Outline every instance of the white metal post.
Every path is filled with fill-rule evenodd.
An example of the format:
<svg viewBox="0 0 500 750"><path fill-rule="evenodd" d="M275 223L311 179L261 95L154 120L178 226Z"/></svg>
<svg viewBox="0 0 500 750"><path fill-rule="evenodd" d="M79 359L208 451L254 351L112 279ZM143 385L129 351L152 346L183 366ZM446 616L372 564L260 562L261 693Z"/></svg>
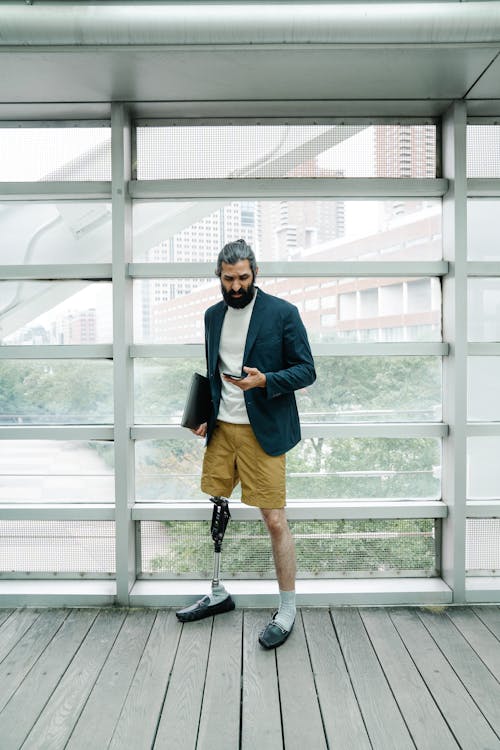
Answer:
<svg viewBox="0 0 500 750"><path fill-rule="evenodd" d="M455 102L443 117L443 165L444 177L448 178L450 187L443 199L443 239L444 259L449 261L449 274L443 278L443 334L450 347L449 356L444 360L443 405L444 420L449 424L449 435L443 441L443 499L449 509L448 518L443 520L442 553L442 577L453 590L453 602L465 602L465 536L466 530L467 386L467 217L466 140L467 113L464 102Z"/></svg>
<svg viewBox="0 0 500 750"><path fill-rule="evenodd" d="M133 333L132 281L128 276L128 264L132 258L132 225L131 200L128 193L131 165L131 127L126 108L121 104L112 104L111 116L112 132L112 228L113 328L114 394L115 495L116 509L116 569L117 603L128 605L130 590L135 580L135 544L134 523L130 517L134 494L134 448L129 431L133 422L133 362L128 355Z"/></svg>

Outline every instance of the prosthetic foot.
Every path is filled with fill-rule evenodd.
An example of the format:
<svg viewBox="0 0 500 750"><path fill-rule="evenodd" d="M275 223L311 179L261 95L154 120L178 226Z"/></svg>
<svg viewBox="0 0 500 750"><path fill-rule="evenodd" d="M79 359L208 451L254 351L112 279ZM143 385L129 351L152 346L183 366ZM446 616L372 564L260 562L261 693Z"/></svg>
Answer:
<svg viewBox="0 0 500 750"><path fill-rule="evenodd" d="M214 497L210 499L214 504L211 525L211 534L214 544L214 567L212 583L212 592L210 596L205 596L194 604L176 612L177 619L182 622L186 622L198 620L218 614L230 611L235 608L235 603L220 582L220 556L224 534L230 519L230 514L227 499L220 497Z"/></svg>

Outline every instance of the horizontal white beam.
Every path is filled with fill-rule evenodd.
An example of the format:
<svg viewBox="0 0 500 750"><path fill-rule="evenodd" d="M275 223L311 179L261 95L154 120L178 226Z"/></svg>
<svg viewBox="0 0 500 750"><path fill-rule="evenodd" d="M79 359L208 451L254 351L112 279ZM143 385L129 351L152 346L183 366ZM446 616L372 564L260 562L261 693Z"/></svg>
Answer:
<svg viewBox="0 0 500 750"><path fill-rule="evenodd" d="M133 358L180 358L184 359L195 358L205 358L205 347L201 344L171 345L149 345L131 345L129 348L129 356Z"/></svg>
<svg viewBox="0 0 500 750"><path fill-rule="evenodd" d="M325 501L311 499L307 501L287 501L287 516L289 520L312 520L363 519L442 518L447 516L448 508L442 501L376 501L370 500L348 501ZM136 503L132 508L132 519L136 521L159 520L210 520L213 506L209 501L199 502L180 501L173 503ZM231 502L231 519L239 521L260 519L260 513L257 509L239 502Z"/></svg>
<svg viewBox="0 0 500 750"><path fill-rule="evenodd" d="M466 599L467 603L487 603L498 604L500 601L500 576L476 576L466 578Z"/></svg>
<svg viewBox="0 0 500 750"><path fill-rule="evenodd" d="M34 200L41 201L66 200L109 200L111 196L111 181L48 181L46 182L0 182L0 201L19 201Z"/></svg>
<svg viewBox="0 0 500 750"><path fill-rule="evenodd" d="M496 261L474 261L472 262L468 262L467 267L467 272L469 277L496 277L500 276L500 262Z"/></svg>
<svg viewBox="0 0 500 750"><path fill-rule="evenodd" d="M311 343L311 349L314 357L341 356L445 356L449 354L449 344L441 342L416 342L412 343L402 342L361 343ZM205 353L203 344L175 345L143 345L139 344L130 346L129 353L132 358L204 358Z"/></svg>
<svg viewBox="0 0 500 750"><path fill-rule="evenodd" d="M111 580L0 580L0 608L29 606L50 607L107 606L115 604L116 594L116 582Z"/></svg>
<svg viewBox="0 0 500 750"><path fill-rule="evenodd" d="M302 606L377 605L415 605L448 604L452 602L452 591L440 578L380 578L376 579L312 579L296 580L297 605ZM169 606L174 607L193 603L206 593L206 581L184 579L180 581L138 580L131 590L130 606ZM242 607L270 607L275 605L277 592L276 582L271 580L232 580L228 586L237 606Z"/></svg>
<svg viewBox="0 0 500 750"><path fill-rule="evenodd" d="M55 264L33 265L29 264L23 265L0 265L0 279L11 280L84 280L98 280L109 281L112 277L112 268L111 263L97 263L93 264Z"/></svg>
<svg viewBox="0 0 500 750"><path fill-rule="evenodd" d="M299 261L295 262L259 262L259 277L313 277L349 277L373 277L377 278L386 277L406 278L411 277L439 277L447 274L449 267L446 261L423 262L415 261L333 261L329 262ZM132 278L205 278L209 279L214 277L214 264L205 262L196 263L179 262L175 263L129 263L128 272Z"/></svg>
<svg viewBox="0 0 500 750"><path fill-rule="evenodd" d="M6 360L13 359L107 359L112 359L113 355L113 349L112 345L100 344L92 345L10 345L0 346L0 359Z"/></svg>
<svg viewBox="0 0 500 750"><path fill-rule="evenodd" d="M362 437L377 438L417 438L430 437L439 438L448 436L448 425L441 423L361 423L319 423L317 424L302 424L301 429L303 438L315 437L336 438ZM174 425L137 425L131 428L131 437L135 440L166 439L199 439L188 430L182 427Z"/></svg>
<svg viewBox="0 0 500 750"><path fill-rule="evenodd" d="M67 440L88 441L97 440L112 441L114 432L113 427L102 426L98 425L85 425L71 426L67 425L55 426L33 426L0 426L0 440Z"/></svg>
<svg viewBox="0 0 500 750"><path fill-rule="evenodd" d="M129 193L133 199L204 200L212 199L233 200L250 198L257 199L323 199L336 198L362 200L373 198L383 199L425 197L442 197L448 190L448 180L440 178L335 178L225 178L203 179L147 180L129 181Z"/></svg>
<svg viewBox="0 0 500 750"><path fill-rule="evenodd" d="M468 422L466 429L467 437L477 437L500 436L500 422L493 422L489 423L483 422Z"/></svg>
<svg viewBox="0 0 500 750"><path fill-rule="evenodd" d="M86 503L63 504L53 503L23 504L19 503L0 503L0 520L115 520L115 509L113 504Z"/></svg>
<svg viewBox="0 0 500 750"><path fill-rule="evenodd" d="M467 181L467 194L469 198L477 198L500 197L500 179L490 178L469 178Z"/></svg>
<svg viewBox="0 0 500 750"><path fill-rule="evenodd" d="M467 352L469 356L500 356L500 343L496 342L478 342L474 343L470 342L472 343L468 343Z"/></svg>
<svg viewBox="0 0 500 750"><path fill-rule="evenodd" d="M471 500L467 501L466 506L466 518L500 518L500 499L498 500L483 500L479 501Z"/></svg>

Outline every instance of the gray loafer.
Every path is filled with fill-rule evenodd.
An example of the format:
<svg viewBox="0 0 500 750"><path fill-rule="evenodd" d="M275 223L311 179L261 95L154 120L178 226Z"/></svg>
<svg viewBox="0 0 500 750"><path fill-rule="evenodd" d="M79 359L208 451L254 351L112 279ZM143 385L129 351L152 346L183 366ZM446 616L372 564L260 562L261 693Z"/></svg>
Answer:
<svg viewBox="0 0 500 750"><path fill-rule="evenodd" d="M176 612L177 619L182 622L187 622L199 620L204 618L223 613L228 612L235 609L235 602L229 594L223 601L210 605L210 599L207 595L190 606L182 609Z"/></svg>
<svg viewBox="0 0 500 750"><path fill-rule="evenodd" d="M277 613L275 613L272 619L265 628L259 635L259 643L263 648L268 650L277 648L285 642L293 629L293 622L290 630L286 630L281 626L275 622L274 618Z"/></svg>

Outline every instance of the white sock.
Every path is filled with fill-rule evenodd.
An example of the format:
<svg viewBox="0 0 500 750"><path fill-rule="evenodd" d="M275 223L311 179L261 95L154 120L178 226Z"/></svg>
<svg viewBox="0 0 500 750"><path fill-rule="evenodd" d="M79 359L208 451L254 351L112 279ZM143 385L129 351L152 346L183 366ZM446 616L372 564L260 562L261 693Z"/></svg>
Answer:
<svg viewBox="0 0 500 750"><path fill-rule="evenodd" d="M280 590L280 602L278 612L274 620L279 625L287 631L290 631L293 625L296 615L295 592L294 590L290 591L284 591Z"/></svg>
<svg viewBox="0 0 500 750"><path fill-rule="evenodd" d="M223 584L219 583L218 585L212 587L211 592L209 596L210 600L210 605L217 604L226 599L229 595Z"/></svg>

